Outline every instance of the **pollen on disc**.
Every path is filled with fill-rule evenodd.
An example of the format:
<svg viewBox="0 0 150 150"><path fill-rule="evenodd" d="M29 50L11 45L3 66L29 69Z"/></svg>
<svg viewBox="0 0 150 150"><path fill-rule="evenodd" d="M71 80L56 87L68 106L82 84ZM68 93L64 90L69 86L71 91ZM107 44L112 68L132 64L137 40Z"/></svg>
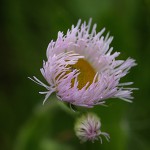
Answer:
<svg viewBox="0 0 150 150"><path fill-rule="evenodd" d="M75 69L79 70L80 74L78 75L78 79L79 85L78 83L78 88L81 89L87 84L88 81L90 86L90 84L92 84L94 78L96 74L96 73L93 67L84 59L79 59L77 63L71 66L74 70Z"/></svg>

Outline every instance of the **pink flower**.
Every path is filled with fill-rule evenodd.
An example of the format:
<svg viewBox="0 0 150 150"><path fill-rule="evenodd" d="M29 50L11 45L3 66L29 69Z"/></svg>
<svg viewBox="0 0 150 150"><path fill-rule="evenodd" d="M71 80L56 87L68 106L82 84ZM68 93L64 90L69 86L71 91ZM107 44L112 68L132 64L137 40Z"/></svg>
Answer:
<svg viewBox="0 0 150 150"><path fill-rule="evenodd" d="M91 18L87 25L85 21L82 25L80 19L76 26L72 26L71 30L68 30L65 36L62 32L58 32L58 37L56 41L51 41L47 49L47 61L43 63L43 67L41 70L42 75L47 80L48 85L46 85L40 81L34 76L32 80L38 84L45 87L48 91L39 93L44 94L46 94L43 104L53 92L56 92L57 97L61 100L77 106L92 107L95 105L100 105L105 103L106 99L111 98L119 98L126 101L131 102L132 97L131 94L135 88L129 88L123 86L131 85L133 82L120 83L120 79L126 75L129 72L130 68L136 65L134 59L129 58L126 60L116 60L116 58L121 53L117 52L112 53L113 48L109 46L113 38L114 37L109 37L109 33L105 36L107 37L101 36L106 29L102 29L100 32L96 33L96 24L94 24L91 31Z"/></svg>
<svg viewBox="0 0 150 150"><path fill-rule="evenodd" d="M77 121L75 125L75 131L76 135L81 141L82 142L90 141L94 142L96 140L100 140L102 144L102 140L101 135L102 135L107 139L105 140L109 141L110 137L108 133L104 132L102 132L100 131L101 125L100 119L94 114L93 113L89 113L86 115L81 116L81 118L77 119Z"/></svg>

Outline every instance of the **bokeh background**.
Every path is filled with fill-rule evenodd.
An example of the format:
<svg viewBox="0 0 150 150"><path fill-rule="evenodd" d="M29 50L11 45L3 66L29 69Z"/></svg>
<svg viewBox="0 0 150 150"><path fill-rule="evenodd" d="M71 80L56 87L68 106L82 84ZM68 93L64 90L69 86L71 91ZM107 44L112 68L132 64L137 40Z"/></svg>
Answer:
<svg viewBox="0 0 150 150"><path fill-rule="evenodd" d="M150 150L150 100L149 96L150 90L150 1L148 0L60 0L1 0L0 9L0 63L1 67L0 76L0 138L0 150L75 150L79 149L86 150L90 149L113 150ZM57 102L54 94L43 107L42 105L43 95L38 94L39 91L44 91L45 89L35 84L26 77L35 75L44 82L44 80L39 70L42 66L42 61L46 59L46 48L51 39L57 39L57 31L64 31L65 34L67 30L72 24L76 24L79 18L88 21L91 16L93 19L93 23L98 23L97 31L99 31L104 27L115 37L111 45L115 51L121 51L120 59L127 59L129 56L137 60L138 66L134 67L128 75L121 81L134 81L133 87L138 87L140 91L135 91L133 95L135 98L132 104L116 99L108 100L108 107L98 106L89 110L95 112L101 117L102 125L102 130L110 133L111 139L109 143L103 138L103 145L98 142L81 144L75 135L73 128L75 120L75 116L73 111L69 111L64 105Z"/></svg>

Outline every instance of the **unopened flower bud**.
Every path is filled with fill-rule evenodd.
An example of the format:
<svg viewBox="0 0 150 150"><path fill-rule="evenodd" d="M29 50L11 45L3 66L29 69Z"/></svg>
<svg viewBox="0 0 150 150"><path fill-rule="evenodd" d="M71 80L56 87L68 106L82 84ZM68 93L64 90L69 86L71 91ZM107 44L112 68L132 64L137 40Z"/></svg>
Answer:
<svg viewBox="0 0 150 150"><path fill-rule="evenodd" d="M110 137L108 133L104 132L101 132L100 127L101 129L101 124L100 120L97 115L92 113L88 113L88 114L81 116L81 118L77 119L77 121L75 125L75 131L76 135L81 141L82 142L90 141L94 142L96 140L100 140L101 144L102 142L102 140L101 135L102 135L107 139L105 140L109 141Z"/></svg>

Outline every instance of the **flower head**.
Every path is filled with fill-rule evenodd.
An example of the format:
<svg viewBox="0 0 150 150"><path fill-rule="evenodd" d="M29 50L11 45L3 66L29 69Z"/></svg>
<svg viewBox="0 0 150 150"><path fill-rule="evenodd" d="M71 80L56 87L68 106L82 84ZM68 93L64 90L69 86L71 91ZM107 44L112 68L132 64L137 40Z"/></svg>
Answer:
<svg viewBox="0 0 150 150"><path fill-rule="evenodd" d="M114 37L109 37L108 33L105 38L102 35L105 30L103 28L100 32L96 33L96 24L91 28L91 18L87 25L85 21L82 25L79 19L77 26L72 26L71 30L68 30L65 36L62 32L58 32L58 37L56 41L51 41L47 49L47 61L43 63L43 67L41 70L42 75L47 80L48 85L46 85L40 81L34 76L32 80L38 84L45 87L48 90L45 92L39 92L42 94L46 94L43 104L51 94L51 93L56 92L57 97L61 100L68 103L79 106L92 107L96 105L104 104L106 99L111 98L119 98L126 101L130 102L133 97L131 95L133 88L126 88L122 86L132 85L132 82L120 83L120 79L126 75L130 69L132 67L136 65L134 60L130 58L126 60L116 60L116 57L121 53L117 52L112 53L113 48L109 46L113 38Z"/></svg>
<svg viewBox="0 0 150 150"><path fill-rule="evenodd" d="M102 140L101 135L103 135L106 139L108 142L110 138L108 133L104 132L101 132L100 127L101 129L101 124L100 119L96 115L92 113L88 113L87 115L80 116L82 117L78 119L75 125L75 131L76 135L81 141L82 142L90 141L94 142L96 140L100 140L102 144Z"/></svg>

